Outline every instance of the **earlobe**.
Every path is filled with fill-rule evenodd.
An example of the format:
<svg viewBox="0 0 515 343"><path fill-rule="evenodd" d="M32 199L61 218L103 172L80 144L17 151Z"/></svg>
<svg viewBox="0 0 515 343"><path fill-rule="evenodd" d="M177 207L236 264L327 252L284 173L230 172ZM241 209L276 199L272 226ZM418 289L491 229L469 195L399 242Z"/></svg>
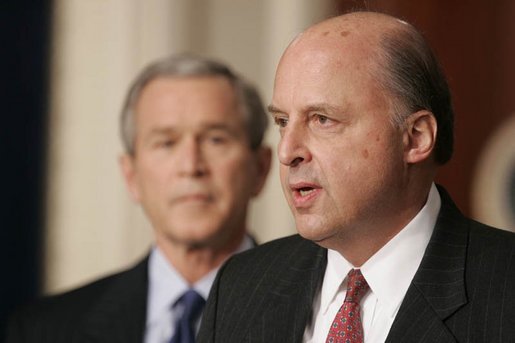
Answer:
<svg viewBox="0 0 515 343"><path fill-rule="evenodd" d="M140 198L139 189L136 178L136 174L134 164L134 157L128 154L123 154L119 159L120 168L124 178L125 184L132 198L135 202L139 202Z"/></svg>
<svg viewBox="0 0 515 343"><path fill-rule="evenodd" d="M409 164L419 163L428 159L432 154L436 142L437 124L433 113L424 110L413 113L406 119L406 126L404 139L405 149L405 161Z"/></svg>
<svg viewBox="0 0 515 343"><path fill-rule="evenodd" d="M264 186L271 167L272 153L271 149L268 147L260 147L259 150L255 152L256 156L256 179L254 184L254 188L252 192L252 196L257 196L262 190Z"/></svg>

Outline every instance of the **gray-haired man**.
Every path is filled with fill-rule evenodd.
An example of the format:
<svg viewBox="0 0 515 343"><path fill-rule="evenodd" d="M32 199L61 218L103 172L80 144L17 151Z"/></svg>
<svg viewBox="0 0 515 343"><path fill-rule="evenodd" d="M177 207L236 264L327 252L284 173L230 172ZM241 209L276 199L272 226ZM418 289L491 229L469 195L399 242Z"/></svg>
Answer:
<svg viewBox="0 0 515 343"><path fill-rule="evenodd" d="M210 60L188 55L179 55L159 61L146 68L136 79L129 92L121 115L121 134L126 151L120 159L121 168L130 194L143 208L154 230L155 244L149 256L133 268L65 294L45 299L13 317L8 342L69 342L73 341L118 342L192 342L199 323L201 312L218 268L232 254L252 247L254 243L246 233L246 218L249 201L262 190L270 165L270 149L261 144L267 125L267 118L257 91L226 66Z"/></svg>

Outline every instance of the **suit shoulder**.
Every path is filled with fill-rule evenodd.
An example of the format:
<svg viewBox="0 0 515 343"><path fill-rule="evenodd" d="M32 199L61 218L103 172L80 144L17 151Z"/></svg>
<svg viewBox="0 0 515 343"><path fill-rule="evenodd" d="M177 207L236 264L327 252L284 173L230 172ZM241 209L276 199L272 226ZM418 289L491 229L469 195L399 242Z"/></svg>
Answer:
<svg viewBox="0 0 515 343"><path fill-rule="evenodd" d="M266 275L279 275L285 270L295 266L302 267L311 265L312 261L325 258L325 250L316 244L297 235L293 235L286 237L277 239L263 244L239 254L232 256L221 269L219 273L220 278L232 284L234 278L241 280L241 275L245 275L248 277L263 277Z"/></svg>
<svg viewBox="0 0 515 343"><path fill-rule="evenodd" d="M243 264L256 263L262 263L265 261L271 261L275 260L279 261L283 261L297 252L313 251L314 252L320 250L320 247L311 241L307 240L297 234L270 241L236 255L231 258L231 263Z"/></svg>
<svg viewBox="0 0 515 343"><path fill-rule="evenodd" d="M132 269L109 275L75 289L56 295L44 296L29 304L22 306L11 316L8 329L11 337L16 337L32 335L55 335L56 332L60 335L68 335L84 317L89 311L103 297L104 293L111 289L114 285L123 283L127 280L134 279L134 274L140 273L139 269L143 268L142 263ZM7 342L15 342L16 339ZM29 338L27 342L33 342Z"/></svg>
<svg viewBox="0 0 515 343"><path fill-rule="evenodd" d="M496 228L471 220L470 241L472 247L482 252L494 249L497 251L508 251L515 252L515 233L508 231Z"/></svg>
<svg viewBox="0 0 515 343"><path fill-rule="evenodd" d="M67 292L55 295L41 297L35 301L23 307L17 312L17 316L35 319L39 317L45 317L48 319L56 318L56 320L66 319L70 320L77 315L86 311L112 282L118 275L112 275Z"/></svg>
<svg viewBox="0 0 515 343"><path fill-rule="evenodd" d="M502 286L504 290L499 289L497 295L501 298L505 298L509 297L513 299L513 304L515 309L515 233L495 228L473 221L472 220L470 233L467 257L467 262L468 278L469 284L488 285L493 282ZM492 291L489 287L485 289ZM510 293L508 295L504 292Z"/></svg>

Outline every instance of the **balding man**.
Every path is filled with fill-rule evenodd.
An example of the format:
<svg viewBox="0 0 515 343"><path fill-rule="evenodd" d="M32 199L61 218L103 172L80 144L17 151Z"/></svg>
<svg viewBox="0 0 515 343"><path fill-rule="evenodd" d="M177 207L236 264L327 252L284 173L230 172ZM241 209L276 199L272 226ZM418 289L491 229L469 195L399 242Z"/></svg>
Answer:
<svg viewBox="0 0 515 343"><path fill-rule="evenodd" d="M295 218L298 235L275 241L231 259L220 271L211 292L199 338L201 342L513 342L515 335L515 235L474 222L461 214L443 188L433 183L438 167L451 159L453 139L453 114L448 86L435 58L421 34L412 26L395 18L378 13L356 12L327 20L310 28L294 40L283 55L277 70L272 102L269 109L281 134L278 150L283 190Z"/></svg>

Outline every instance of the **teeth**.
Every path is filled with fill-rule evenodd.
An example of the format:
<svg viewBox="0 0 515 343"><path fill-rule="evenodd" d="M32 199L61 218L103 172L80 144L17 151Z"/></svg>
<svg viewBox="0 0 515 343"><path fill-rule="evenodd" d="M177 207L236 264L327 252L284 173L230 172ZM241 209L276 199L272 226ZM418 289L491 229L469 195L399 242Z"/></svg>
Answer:
<svg viewBox="0 0 515 343"><path fill-rule="evenodd" d="M301 196L303 197L311 193L312 191L313 193L313 189L305 190L300 189L302 190L299 191Z"/></svg>

